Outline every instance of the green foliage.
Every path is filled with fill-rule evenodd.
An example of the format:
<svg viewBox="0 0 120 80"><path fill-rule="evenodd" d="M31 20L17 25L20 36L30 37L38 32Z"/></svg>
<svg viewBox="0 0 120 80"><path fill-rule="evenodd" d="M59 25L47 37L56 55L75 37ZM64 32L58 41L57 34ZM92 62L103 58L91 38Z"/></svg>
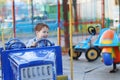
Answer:
<svg viewBox="0 0 120 80"><path fill-rule="evenodd" d="M6 0L0 0L0 7L2 7L6 2Z"/></svg>

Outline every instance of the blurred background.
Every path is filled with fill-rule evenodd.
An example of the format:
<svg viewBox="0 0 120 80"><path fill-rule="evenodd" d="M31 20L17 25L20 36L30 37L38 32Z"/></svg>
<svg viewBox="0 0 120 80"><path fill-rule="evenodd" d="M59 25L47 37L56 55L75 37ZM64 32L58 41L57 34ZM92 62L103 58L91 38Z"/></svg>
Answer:
<svg viewBox="0 0 120 80"><path fill-rule="evenodd" d="M70 17L69 12L70 12L69 7L69 0L0 0L0 41L2 42L4 38L4 40L8 40L13 37L17 37L23 39L28 39L34 36L34 27L37 23L41 23L42 22L48 24L48 25L50 28L50 37L54 37L53 41L57 43L56 44L60 45L65 48L69 48L69 21ZM73 38L73 44L76 44L75 40L79 41L80 40L84 40L87 36L88 38L88 33L87 28L92 25L92 26L99 25L102 27L100 28L111 27L117 27L118 30L119 28L120 20L119 22L120 16L120 7L119 9L120 4L120 0L72 0L72 18L73 36L78 36L75 38ZM100 29L97 29L97 33L99 33Z"/></svg>

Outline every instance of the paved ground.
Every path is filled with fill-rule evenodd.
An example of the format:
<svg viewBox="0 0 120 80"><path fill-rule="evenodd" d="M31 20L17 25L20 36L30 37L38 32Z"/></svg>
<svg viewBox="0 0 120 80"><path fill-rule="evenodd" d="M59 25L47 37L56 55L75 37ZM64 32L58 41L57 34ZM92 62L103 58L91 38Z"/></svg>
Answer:
<svg viewBox="0 0 120 80"><path fill-rule="evenodd" d="M120 65L118 64L117 66L119 70L117 73L109 73L109 72L112 68L112 66L105 66L101 61L99 57L96 61L92 62L88 62L85 57L83 52L83 55L77 60L73 60L73 80L119 80L120 76ZM65 75L68 75L69 79L70 80L71 80L71 76L70 65L70 57L68 55L64 55L66 56L63 56L63 71Z"/></svg>

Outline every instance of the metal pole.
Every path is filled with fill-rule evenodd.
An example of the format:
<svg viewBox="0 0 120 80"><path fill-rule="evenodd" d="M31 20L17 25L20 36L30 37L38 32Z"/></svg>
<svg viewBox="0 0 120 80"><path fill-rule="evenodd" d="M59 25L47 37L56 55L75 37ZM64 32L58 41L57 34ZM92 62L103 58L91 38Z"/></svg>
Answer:
<svg viewBox="0 0 120 80"><path fill-rule="evenodd" d="M15 13L15 4L14 0L12 0L12 12L13 24L13 31L14 35L13 33L14 39L16 36L16 27L14 26L16 26Z"/></svg>
<svg viewBox="0 0 120 80"><path fill-rule="evenodd" d="M70 61L71 67L71 80L73 80L73 53L72 55L73 51L72 45L73 47L72 42L72 29L73 31L72 26L72 20L73 22L72 13L72 0L69 0L69 6L70 16L69 20L70 28L69 27L70 35L70 48L71 56L70 60L72 61Z"/></svg>
<svg viewBox="0 0 120 80"><path fill-rule="evenodd" d="M102 28L106 27L104 26L105 22L104 17L105 19L105 4L104 0L102 0Z"/></svg>
<svg viewBox="0 0 120 80"><path fill-rule="evenodd" d="M119 9L119 28L120 26L120 0L118 1ZM119 29L119 31L120 31L120 30Z"/></svg>
<svg viewBox="0 0 120 80"><path fill-rule="evenodd" d="M61 34L60 21L60 1L58 0L58 45L61 46Z"/></svg>
<svg viewBox="0 0 120 80"><path fill-rule="evenodd" d="M120 34L120 0L119 1L118 3L119 7L119 26L118 24L119 29L119 33L117 34Z"/></svg>

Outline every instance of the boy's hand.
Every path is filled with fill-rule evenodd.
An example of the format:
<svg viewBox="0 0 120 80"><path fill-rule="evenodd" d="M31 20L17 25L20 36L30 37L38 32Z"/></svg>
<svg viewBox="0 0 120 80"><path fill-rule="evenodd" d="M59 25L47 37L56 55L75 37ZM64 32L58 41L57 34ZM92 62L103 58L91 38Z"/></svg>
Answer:
<svg viewBox="0 0 120 80"><path fill-rule="evenodd" d="M33 42L31 46L31 47L35 47L36 46L36 42Z"/></svg>

